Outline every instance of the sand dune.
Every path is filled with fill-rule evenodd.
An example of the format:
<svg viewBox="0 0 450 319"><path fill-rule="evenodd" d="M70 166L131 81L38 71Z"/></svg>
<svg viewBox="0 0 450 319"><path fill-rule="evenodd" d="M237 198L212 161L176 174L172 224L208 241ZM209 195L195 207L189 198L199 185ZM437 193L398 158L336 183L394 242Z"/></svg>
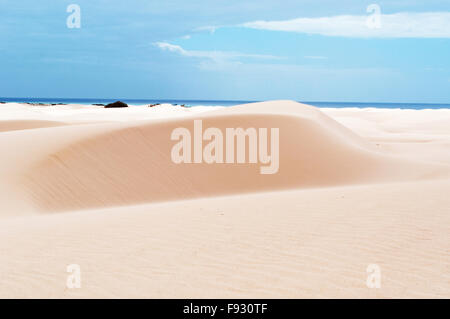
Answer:
<svg viewBox="0 0 450 319"><path fill-rule="evenodd" d="M194 298L235 297L450 297L449 217L450 165L450 110L413 111L365 109L320 109L288 101L273 101L220 109L212 108L188 109L169 106L112 110L83 106L41 107L7 104L0 111L4 116L0 126L0 250L5 257L0 264L0 297L171 297ZM203 120L203 127L279 128L280 159L278 174L260 175L260 164L174 164L170 156L175 141L169 140L173 129L179 127L193 128L193 120ZM68 264L80 264L84 284L80 290L65 287ZM366 285L366 266L377 263L382 269L382 289L369 289Z"/></svg>
<svg viewBox="0 0 450 319"><path fill-rule="evenodd" d="M448 227L450 220L449 181L434 182L401 183L316 189L170 202L156 204L9 219L0 224L0 250L5 257L0 264L1 284L0 297L34 297L69 298L92 297L115 298L310 298L449 298L450 265ZM81 289L68 289L65 285L68 274L65 267L75 263L81 267ZM381 289L369 289L366 285L368 264L377 264L381 269Z"/></svg>
<svg viewBox="0 0 450 319"><path fill-rule="evenodd" d="M40 211L47 212L135 204L147 202L194 198L237 193L244 193L282 189L326 186L411 179L421 179L443 174L443 168L437 165L428 165L392 157L377 150L376 146L366 141L313 107L291 102L265 102L206 113L183 119L117 124L88 127L80 125L76 128L66 127L46 131L44 135L55 134L68 137L62 144L48 152L41 149L31 155L35 162L20 173L16 183L21 186L27 200L32 202ZM174 142L170 140L171 132L178 127L185 127L193 131L193 119L202 119L204 127L215 127L224 130L231 127L280 128L280 168L276 175L260 175L259 164L175 164L170 156ZM83 138L76 134L77 130L84 130ZM73 134L66 134L69 129Z"/></svg>

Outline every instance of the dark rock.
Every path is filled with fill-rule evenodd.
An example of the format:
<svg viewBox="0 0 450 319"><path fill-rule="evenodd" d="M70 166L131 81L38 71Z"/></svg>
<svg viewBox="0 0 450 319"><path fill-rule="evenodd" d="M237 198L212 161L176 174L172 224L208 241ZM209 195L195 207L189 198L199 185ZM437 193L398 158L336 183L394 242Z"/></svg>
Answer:
<svg viewBox="0 0 450 319"><path fill-rule="evenodd" d="M116 101L116 102L108 104L103 107L108 108L116 108L127 107L129 106L125 103L120 101Z"/></svg>
<svg viewBox="0 0 450 319"><path fill-rule="evenodd" d="M105 104L99 103L95 103L97 104L93 104L91 105L98 106L105 106Z"/></svg>
<svg viewBox="0 0 450 319"><path fill-rule="evenodd" d="M152 104L148 105L148 107L152 107L160 105L160 103L155 103L157 104Z"/></svg>
<svg viewBox="0 0 450 319"><path fill-rule="evenodd" d="M32 102L26 102L22 104L26 104L32 106L49 106L52 104L48 104L39 102L40 103Z"/></svg>

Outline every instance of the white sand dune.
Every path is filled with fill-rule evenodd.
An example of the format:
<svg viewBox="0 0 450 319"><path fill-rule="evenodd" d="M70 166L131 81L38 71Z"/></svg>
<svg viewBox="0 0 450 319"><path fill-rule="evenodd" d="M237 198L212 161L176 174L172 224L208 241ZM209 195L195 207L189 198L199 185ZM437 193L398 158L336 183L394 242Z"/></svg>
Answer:
<svg viewBox="0 0 450 319"><path fill-rule="evenodd" d="M46 140L55 134L60 137L56 147L36 148L25 164L15 182L25 196L23 200L32 202L41 211L61 211L179 199L185 199L218 195L306 187L341 185L379 181L421 179L442 175L445 168L438 165L418 163L393 157L380 152L372 145L314 108L292 102L265 102L191 116L187 118L158 121L144 121L96 125L82 125L61 127L33 132L33 144L39 139ZM174 142L170 140L171 132L178 127L185 127L193 131L193 119L202 119L204 127L215 127L223 130L233 127L280 128L280 169L276 175L260 175L259 164L175 164L170 156ZM10 134L6 136L8 144L14 137ZM27 133L15 134L27 138Z"/></svg>
<svg viewBox="0 0 450 319"><path fill-rule="evenodd" d="M220 109L212 108L187 109L169 106L115 110L74 106L33 108L21 105L7 105L0 126L0 148L2 155L0 169L0 249L7 258L0 263L1 297L405 297L450 297L450 241L448 236L450 217L450 110L427 110L327 109L323 110L289 101L273 101ZM259 164L176 164L172 162L170 133L177 127L193 128L193 119L202 119L204 127L280 128L280 160L278 174L260 175ZM65 266L78 263L83 271L83 288L73 290L65 288ZM382 267L383 288L370 290L366 285L366 266L374 263Z"/></svg>
<svg viewBox="0 0 450 319"><path fill-rule="evenodd" d="M7 256L0 264L2 283L0 297L49 297L222 298L377 298L414 298L449 297L449 247L450 199L448 195L450 183L441 181L327 188L303 191L291 191L174 202L57 214L3 220L0 226L2 256ZM70 264L78 264L81 268L82 289L67 289L65 285L68 274L65 267ZM378 264L381 270L381 289L369 289L366 285L366 269L369 264Z"/></svg>

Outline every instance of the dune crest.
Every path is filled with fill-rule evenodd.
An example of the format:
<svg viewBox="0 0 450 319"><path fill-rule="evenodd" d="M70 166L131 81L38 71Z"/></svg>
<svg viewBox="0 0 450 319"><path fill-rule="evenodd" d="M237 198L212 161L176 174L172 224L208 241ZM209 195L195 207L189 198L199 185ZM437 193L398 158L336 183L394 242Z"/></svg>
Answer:
<svg viewBox="0 0 450 319"><path fill-rule="evenodd" d="M2 121L18 121L0 134L0 250L5 257L0 264L0 297L39 298L120 298L141 297L160 298L350 298L449 298L449 282L443 279L450 266L448 226L450 221L450 160L450 110L319 109L289 101L275 101L224 108L180 108L172 106L138 107L111 109L73 105L39 108L18 104L5 104L1 109ZM238 164L175 164L170 156L174 142L170 137L175 128L194 129L194 120L202 120L203 132L208 128L279 128L279 168L276 174L260 175L261 162ZM82 289L67 288L67 265L80 265ZM381 268L381 289L369 289L367 285L367 267L374 264ZM66 124L51 126L48 120Z"/></svg>
<svg viewBox="0 0 450 319"><path fill-rule="evenodd" d="M433 167L394 158L377 151L376 146L362 138L313 107L286 101L275 101L240 106L206 113L186 118L161 121L137 122L127 125L111 125L110 129L65 144L43 157L23 172L18 182L22 187L27 199L41 211L50 212L195 198L229 194L355 184L425 178L433 177ZM171 132L178 127L184 127L193 131L193 119L202 119L204 127L215 127L223 131L227 128L279 128L280 134L279 172L272 175L262 175L259 171L259 164L175 164L171 159L171 150L175 142L170 140Z"/></svg>

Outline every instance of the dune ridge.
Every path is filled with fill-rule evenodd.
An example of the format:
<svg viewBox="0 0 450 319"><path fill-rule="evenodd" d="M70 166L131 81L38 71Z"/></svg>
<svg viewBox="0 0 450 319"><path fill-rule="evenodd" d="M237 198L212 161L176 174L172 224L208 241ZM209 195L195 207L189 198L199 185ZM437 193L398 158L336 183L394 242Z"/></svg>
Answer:
<svg viewBox="0 0 450 319"><path fill-rule="evenodd" d="M18 181L27 197L41 211L50 212L120 205L215 196L228 194L326 186L426 178L432 177L437 168L433 166L399 159L383 154L373 145L314 108L291 102L271 102L235 107L230 110L219 110L186 118L161 121L143 121L125 125L106 125L107 131L101 131L69 142L45 155L42 159L22 172ZM170 157L172 146L176 143L169 139L173 128L185 127L193 131L193 119L202 119L204 127L215 127L225 131L227 127L258 128L280 128L280 171L273 175L260 175L259 164L174 164ZM79 125L79 130L88 128Z"/></svg>
<svg viewBox="0 0 450 319"><path fill-rule="evenodd" d="M192 109L161 106L112 111L84 106L42 107L8 104L0 109L5 121L21 121L0 132L0 252L0 298L383 298L450 298L450 239L448 235L450 219L450 110L437 110L319 109L289 101L273 101L219 109L214 108ZM194 119L203 119L203 127L280 127L280 164L278 174L259 175L260 164L173 164L170 158L170 132L177 127L192 127ZM67 266L74 264L81 268L81 289L71 289L66 286ZM381 287L373 290L366 285L368 265L377 264L381 270ZM65 125L46 125L54 121Z"/></svg>

